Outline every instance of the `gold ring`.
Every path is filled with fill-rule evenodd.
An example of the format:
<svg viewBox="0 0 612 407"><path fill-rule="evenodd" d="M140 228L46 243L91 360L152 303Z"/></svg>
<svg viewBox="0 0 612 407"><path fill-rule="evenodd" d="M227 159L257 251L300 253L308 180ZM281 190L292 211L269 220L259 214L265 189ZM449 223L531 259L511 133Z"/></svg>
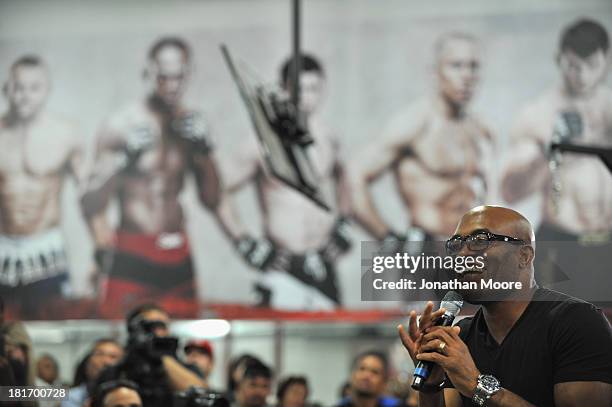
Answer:
<svg viewBox="0 0 612 407"><path fill-rule="evenodd" d="M447 345L445 342L441 341L438 347L440 352L443 354L445 354L445 352L444 351Z"/></svg>

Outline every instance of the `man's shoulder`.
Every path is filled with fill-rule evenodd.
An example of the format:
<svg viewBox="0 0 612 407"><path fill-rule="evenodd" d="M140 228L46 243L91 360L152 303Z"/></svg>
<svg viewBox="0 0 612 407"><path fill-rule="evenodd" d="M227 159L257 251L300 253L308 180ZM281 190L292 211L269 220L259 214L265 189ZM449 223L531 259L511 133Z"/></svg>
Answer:
<svg viewBox="0 0 612 407"><path fill-rule="evenodd" d="M580 321L593 316L602 314L601 310L593 304L578 298L570 296L566 294L548 289L542 288L537 290L531 302L535 302L534 306L540 309L545 315L543 316L549 319L551 323L558 322L568 325L575 323L580 323Z"/></svg>
<svg viewBox="0 0 612 407"><path fill-rule="evenodd" d="M539 94L529 101L525 103L519 108L516 120L517 122L538 123L547 122L543 119L552 118L555 112L558 111L563 102L563 101L557 90L554 89L550 89Z"/></svg>
<svg viewBox="0 0 612 407"><path fill-rule="evenodd" d="M495 143L495 138L490 126L485 122L481 115L470 111L469 116L469 122L476 130L476 135L480 137L490 143Z"/></svg>
<svg viewBox="0 0 612 407"><path fill-rule="evenodd" d="M147 108L145 102L136 100L137 101L132 101L122 105L118 108L109 114L104 122L104 126L116 130L122 130L128 128L129 126L139 122L145 122L151 119L151 113Z"/></svg>
<svg viewBox="0 0 612 407"><path fill-rule="evenodd" d="M385 123L383 138L399 141L410 141L416 135L422 132L425 127L435 116L433 107L430 101L426 98L422 98L405 105L395 111Z"/></svg>

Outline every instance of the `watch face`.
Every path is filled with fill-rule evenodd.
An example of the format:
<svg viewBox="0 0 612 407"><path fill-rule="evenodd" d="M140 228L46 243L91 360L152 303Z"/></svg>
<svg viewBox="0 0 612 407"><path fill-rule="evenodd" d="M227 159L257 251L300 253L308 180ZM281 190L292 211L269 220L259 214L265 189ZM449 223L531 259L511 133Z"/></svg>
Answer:
<svg viewBox="0 0 612 407"><path fill-rule="evenodd" d="M487 392L491 392L495 391L499 389L499 381L494 377L490 375L483 375L481 378L480 382L482 386Z"/></svg>

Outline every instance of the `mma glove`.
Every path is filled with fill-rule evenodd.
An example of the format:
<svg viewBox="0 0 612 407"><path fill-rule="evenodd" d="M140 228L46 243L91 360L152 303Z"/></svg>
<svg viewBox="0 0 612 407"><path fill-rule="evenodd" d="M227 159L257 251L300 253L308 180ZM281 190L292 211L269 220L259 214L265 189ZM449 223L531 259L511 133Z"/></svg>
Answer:
<svg viewBox="0 0 612 407"><path fill-rule="evenodd" d="M155 142L155 136L152 130L146 126L140 126L132 129L129 133L126 140L123 152L125 162L123 166L125 170L133 169L136 165L143 152L151 148Z"/></svg>
<svg viewBox="0 0 612 407"><path fill-rule="evenodd" d="M201 154L207 154L212 150L213 146L210 140L210 130L207 122L203 114L195 112L190 112L171 121L170 125L172 132L187 142L194 151Z"/></svg>
<svg viewBox="0 0 612 407"><path fill-rule="evenodd" d="M352 242L349 231L349 224L346 218L342 217L337 219L332 231L330 238L327 245L321 252L323 257L332 261L341 255L349 251L352 246Z"/></svg>
<svg viewBox="0 0 612 407"><path fill-rule="evenodd" d="M265 271L270 265L274 259L276 254L276 250L273 243L267 239L255 239L248 236L243 236L235 242L235 247L242 257L250 266L262 271Z"/></svg>

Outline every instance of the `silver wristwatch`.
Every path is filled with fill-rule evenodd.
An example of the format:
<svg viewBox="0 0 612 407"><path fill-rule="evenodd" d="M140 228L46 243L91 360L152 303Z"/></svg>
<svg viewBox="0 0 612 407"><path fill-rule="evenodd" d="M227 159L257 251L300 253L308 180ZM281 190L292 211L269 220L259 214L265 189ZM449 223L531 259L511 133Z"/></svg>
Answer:
<svg viewBox="0 0 612 407"><path fill-rule="evenodd" d="M500 383L494 376L490 375L482 375L482 374L478 376L478 383L473 396L472 401L475 405L482 407L482 406L486 406L488 400L496 393L501 389Z"/></svg>

